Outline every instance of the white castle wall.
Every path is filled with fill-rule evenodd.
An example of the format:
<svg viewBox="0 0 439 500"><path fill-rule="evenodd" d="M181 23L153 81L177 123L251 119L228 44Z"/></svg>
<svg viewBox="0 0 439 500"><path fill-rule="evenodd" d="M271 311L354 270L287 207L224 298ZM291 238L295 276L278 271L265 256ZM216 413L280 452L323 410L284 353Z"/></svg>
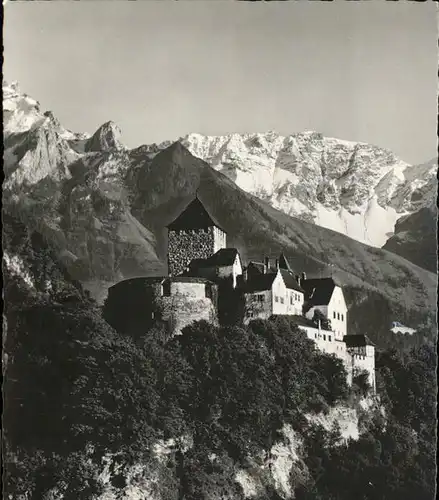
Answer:
<svg viewBox="0 0 439 500"><path fill-rule="evenodd" d="M367 371L369 376L368 381L375 393L376 388L375 369L375 350L374 346L367 345L367 346L359 348L354 348L348 349L348 354L350 358L351 365L353 374L358 370L363 370Z"/></svg>

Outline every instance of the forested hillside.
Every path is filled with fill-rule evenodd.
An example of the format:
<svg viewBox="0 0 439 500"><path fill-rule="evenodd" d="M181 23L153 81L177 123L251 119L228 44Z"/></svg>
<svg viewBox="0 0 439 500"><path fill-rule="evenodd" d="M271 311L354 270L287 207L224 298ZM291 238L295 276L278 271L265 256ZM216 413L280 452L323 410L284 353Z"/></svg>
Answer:
<svg viewBox="0 0 439 500"><path fill-rule="evenodd" d="M433 346L425 345L402 356L392 351L379 352L377 362L378 390L384 409L364 398L368 389L360 376L351 390L346 386L342 363L315 350L313 342L284 319L254 322L247 328L220 328L201 322L185 329L182 335L169 339L159 324L136 343L128 336L121 337L102 320L97 306L53 259L41 240L18 224L9 238L9 247L17 252L16 266L5 269L6 324L5 443L5 491L15 499L134 499L140 496L156 500L265 499L288 498L338 500L355 498L388 499L434 499L435 467L435 354ZM337 427L326 428L317 424L316 415L324 416L341 407L354 409L359 434L343 440Z"/></svg>

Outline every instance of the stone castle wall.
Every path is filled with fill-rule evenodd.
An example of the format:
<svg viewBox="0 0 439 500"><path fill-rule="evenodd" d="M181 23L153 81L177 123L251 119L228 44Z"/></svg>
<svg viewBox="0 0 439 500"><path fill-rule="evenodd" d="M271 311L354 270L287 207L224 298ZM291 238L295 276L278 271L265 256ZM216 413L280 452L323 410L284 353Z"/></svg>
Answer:
<svg viewBox="0 0 439 500"><path fill-rule="evenodd" d="M361 371L363 370L367 372L369 376L368 381L372 387L374 391L376 390L375 369L375 348L372 346L367 346L362 349L361 353L354 349L349 349L348 353L351 360L352 368L352 375L357 371Z"/></svg>
<svg viewBox="0 0 439 500"><path fill-rule="evenodd" d="M205 230L201 229L193 230L169 231L168 236L168 271L170 276L175 276L186 270L191 260L202 258L207 258L214 254L217 244L217 240L213 226Z"/></svg>
<svg viewBox="0 0 439 500"><path fill-rule="evenodd" d="M167 278L158 279L138 278L121 283L111 288L104 310L104 317L116 330L134 337L142 336L156 323L166 323L170 334L178 334L186 326L195 321L205 320L214 324L218 323L217 306L217 286L200 279L193 279L186 281L170 281L170 296L163 295L163 288L162 284Z"/></svg>

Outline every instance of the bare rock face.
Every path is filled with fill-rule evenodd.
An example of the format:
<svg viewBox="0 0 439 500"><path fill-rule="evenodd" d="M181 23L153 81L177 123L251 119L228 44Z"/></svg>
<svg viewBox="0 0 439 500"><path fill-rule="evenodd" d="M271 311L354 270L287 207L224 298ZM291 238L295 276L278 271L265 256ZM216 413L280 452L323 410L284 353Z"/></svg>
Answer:
<svg viewBox="0 0 439 500"><path fill-rule="evenodd" d="M121 132L117 125L114 122L110 121L102 125L85 144L85 152L106 152L125 149L120 141Z"/></svg>

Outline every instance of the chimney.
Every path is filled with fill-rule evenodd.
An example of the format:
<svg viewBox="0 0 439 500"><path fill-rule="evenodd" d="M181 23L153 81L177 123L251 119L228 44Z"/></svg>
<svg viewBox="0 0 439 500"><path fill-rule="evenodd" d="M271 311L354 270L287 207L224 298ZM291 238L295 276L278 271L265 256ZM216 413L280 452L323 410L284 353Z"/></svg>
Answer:
<svg viewBox="0 0 439 500"><path fill-rule="evenodd" d="M304 281L306 280L306 274L307 273L303 272L302 273L301 279Z"/></svg>
<svg viewBox="0 0 439 500"><path fill-rule="evenodd" d="M264 274L267 274L269 270L269 257L265 257L264 260Z"/></svg>

